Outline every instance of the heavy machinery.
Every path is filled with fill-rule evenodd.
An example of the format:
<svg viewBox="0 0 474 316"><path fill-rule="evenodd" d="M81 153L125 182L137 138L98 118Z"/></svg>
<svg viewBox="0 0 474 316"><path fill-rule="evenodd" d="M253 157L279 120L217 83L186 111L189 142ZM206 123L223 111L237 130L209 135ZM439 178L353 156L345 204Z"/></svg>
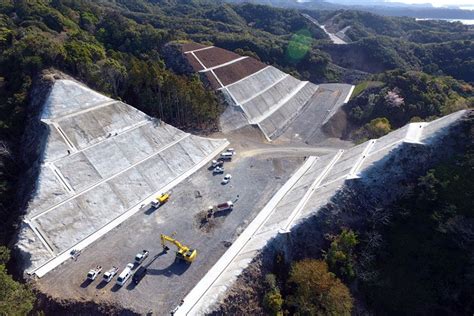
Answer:
<svg viewBox="0 0 474 316"><path fill-rule="evenodd" d="M161 243L165 251L169 249L166 245L166 241L167 242L171 243L177 247L176 256L176 260L179 261L183 260L184 261L188 263L192 263L196 258L197 254L197 250L195 249L191 249L188 247L182 244L174 238L175 233L173 233L172 236L168 236L163 234L162 233L160 237L161 239Z"/></svg>

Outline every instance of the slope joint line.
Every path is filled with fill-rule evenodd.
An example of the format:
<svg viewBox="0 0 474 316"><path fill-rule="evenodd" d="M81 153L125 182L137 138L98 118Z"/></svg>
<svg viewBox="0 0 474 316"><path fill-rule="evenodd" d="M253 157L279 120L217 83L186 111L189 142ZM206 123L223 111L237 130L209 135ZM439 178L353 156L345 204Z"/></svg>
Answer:
<svg viewBox="0 0 474 316"><path fill-rule="evenodd" d="M290 215L286 224L284 228L285 231L288 231L297 217L301 212L304 207L307 203L309 199L313 194L315 190L319 187L321 183L340 158L344 152L344 150L339 150L335 156L322 172L315 180L308 189L303 197L297 206Z"/></svg>
<svg viewBox="0 0 474 316"><path fill-rule="evenodd" d="M217 81L221 87L221 88L224 87L223 83L221 81L218 77L213 70L214 69L210 69L210 71Z"/></svg>
<svg viewBox="0 0 474 316"><path fill-rule="evenodd" d="M65 142L68 147L73 151L77 151L77 149L75 146L62 129L57 123L53 122L52 123L53 125L61 136Z"/></svg>
<svg viewBox="0 0 474 316"><path fill-rule="evenodd" d="M204 72L208 70L212 70L217 69L222 67L227 66L242 60L245 59L250 58L247 56L241 56L241 57L234 59L228 62L211 67L205 69L198 72Z"/></svg>
<svg viewBox="0 0 474 316"><path fill-rule="evenodd" d="M50 244L49 244L41 233L37 228L31 221L25 220L24 222L28 225L33 232L39 239L40 241L49 253L54 257L55 255L54 251Z"/></svg>
<svg viewBox="0 0 474 316"><path fill-rule="evenodd" d="M354 84L353 86L352 84L351 88L343 102L343 104L347 104L349 101L350 97L351 97L353 92L355 88Z"/></svg>
<svg viewBox="0 0 474 316"><path fill-rule="evenodd" d="M100 103L92 107L82 110L75 112L70 113L56 118L53 118L51 121L55 122L59 122L65 119L72 117L89 112L104 107L108 106L117 102L119 102L115 100L110 100L112 101L108 101L101 103Z"/></svg>
<svg viewBox="0 0 474 316"><path fill-rule="evenodd" d="M140 164L158 155L162 152L175 145L184 139L190 136L190 134L186 134L181 138L159 149L160 150L137 162L117 173L107 178L102 180L87 188L73 196L63 201L44 211L36 215L32 219L34 220L54 210L60 206L76 198L77 197L86 193L98 186L113 179L114 178L126 172Z"/></svg>
<svg viewBox="0 0 474 316"><path fill-rule="evenodd" d="M229 143L226 139L221 145L216 148L213 152L208 155L204 156L200 162L189 169L185 172L178 176L163 187L123 213L108 223L104 225L98 230L92 233L74 245L64 251L63 251L39 267L38 267L27 273L35 274L39 277L41 277L68 259L70 251L74 249L81 250L85 248L116 227L141 210L141 205L150 203L159 192L168 191L208 163L212 158L228 146Z"/></svg>
<svg viewBox="0 0 474 316"><path fill-rule="evenodd" d="M263 68L247 76L242 78L237 81L227 85L223 88L229 88L239 83L256 75L271 67L271 66L268 66L268 65Z"/></svg>
<svg viewBox="0 0 474 316"><path fill-rule="evenodd" d="M376 141L375 139L371 139L366 146L354 165L347 176L348 180L349 179L356 177L357 177L358 170L359 170L363 163L366 159L368 155L368 154L374 145L375 145Z"/></svg>
<svg viewBox="0 0 474 316"><path fill-rule="evenodd" d="M423 122L419 122L421 123L411 123L408 127L404 140L406 142L410 142L419 143L423 132L424 127L429 123Z"/></svg>
<svg viewBox="0 0 474 316"><path fill-rule="evenodd" d="M254 95L249 98L248 98L241 102L242 106L243 105L255 98L261 95L278 84L279 83L290 76L291 75L287 74L286 75L276 81L269 86L262 90L258 92Z"/></svg>
<svg viewBox="0 0 474 316"><path fill-rule="evenodd" d="M305 87L308 83L307 81L303 81L298 84L298 85L291 93L284 98L275 106L269 110L253 120L252 124L260 123L261 122L270 116L283 106L285 104L290 101L293 97Z"/></svg>
<svg viewBox="0 0 474 316"><path fill-rule="evenodd" d="M234 96L232 92L226 87L221 88L219 89L224 89L226 90L228 94L236 105L237 106L241 107L241 105Z"/></svg>
<svg viewBox="0 0 474 316"><path fill-rule="evenodd" d="M405 141L405 139L400 139L398 140L393 142L375 151L370 153L369 156L375 155L376 154L382 151L388 149L386 148L392 147L400 143L406 142Z"/></svg>
<svg viewBox="0 0 474 316"><path fill-rule="evenodd" d="M260 129L267 140L267 141L272 142L272 140L268 134L267 136L267 131L262 127L260 123L256 123L256 125L257 125L259 129ZM255 124L255 123L251 123L250 119L249 118L249 123L251 124ZM243 107L242 108L243 110Z"/></svg>
<svg viewBox="0 0 474 316"><path fill-rule="evenodd" d="M305 173L318 157L310 156L305 162L270 200L266 205L248 226L231 246L206 274L185 297L184 302L178 309L175 315L189 315L191 312L217 281L231 264L252 238L257 231L264 225L275 209L277 205ZM215 278L212 274L213 270L218 270ZM236 253L232 255L234 248ZM211 277L213 280L208 281Z"/></svg>
<svg viewBox="0 0 474 316"><path fill-rule="evenodd" d="M56 177L62 185L66 190L66 191L70 193L75 194L75 192L73 188L66 179L65 179L63 174L62 173L54 164L50 163L51 164L48 164L50 169L52 170Z"/></svg>
<svg viewBox="0 0 474 316"><path fill-rule="evenodd" d="M194 53L195 52L191 52L192 56L194 56L194 57L199 63L203 68L203 72L205 70L207 70L207 68L201 61Z"/></svg>
<svg viewBox="0 0 474 316"><path fill-rule="evenodd" d="M149 124L153 123L152 122L148 120L143 120L130 126L126 129L119 132L115 135L111 136L112 137L116 137L123 134L130 132L143 126ZM73 156L77 154L79 154L103 143L110 139L110 137L109 137L104 138L104 139L86 147L79 149L78 149L74 152L73 152L68 156ZM53 163L58 161L64 159L64 157L61 157L56 159L48 161L48 162Z"/></svg>
<svg viewBox="0 0 474 316"><path fill-rule="evenodd" d="M184 52L184 54L194 53L200 51L206 50L215 47L213 46L209 46L202 48L189 51Z"/></svg>

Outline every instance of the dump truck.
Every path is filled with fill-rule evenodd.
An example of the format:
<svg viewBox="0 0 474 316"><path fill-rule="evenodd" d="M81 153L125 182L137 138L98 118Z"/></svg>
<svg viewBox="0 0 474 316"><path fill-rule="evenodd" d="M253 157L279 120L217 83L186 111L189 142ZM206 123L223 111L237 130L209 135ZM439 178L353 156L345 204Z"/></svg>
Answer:
<svg viewBox="0 0 474 316"><path fill-rule="evenodd" d="M233 202L231 201L227 201L227 202L219 204L215 207L216 209L216 211L221 211L232 210L233 208Z"/></svg>
<svg viewBox="0 0 474 316"><path fill-rule="evenodd" d="M166 236L168 235L161 234L160 238L164 251L170 250L169 249L166 245L167 242L171 243L177 247L176 256L176 261L183 261L189 264L193 262L196 258L197 254L197 250L196 249L192 249L184 245L178 241L174 238L175 233L174 233L170 236Z"/></svg>
<svg viewBox="0 0 474 316"><path fill-rule="evenodd" d="M162 205L166 203L169 199L170 195L170 193L165 193L158 196L155 198L156 199L152 201L151 204L153 208L157 208Z"/></svg>

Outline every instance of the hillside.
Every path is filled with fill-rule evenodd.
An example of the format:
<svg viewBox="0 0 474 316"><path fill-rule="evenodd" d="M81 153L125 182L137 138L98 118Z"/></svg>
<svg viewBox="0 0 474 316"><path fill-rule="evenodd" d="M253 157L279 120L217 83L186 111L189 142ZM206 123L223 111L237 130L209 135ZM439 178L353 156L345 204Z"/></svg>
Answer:
<svg viewBox="0 0 474 316"><path fill-rule="evenodd" d="M357 85L350 101L343 108L343 113L340 113L329 122L326 127L328 131L337 132L340 137L353 139L359 142L373 138L377 138L410 122L423 121L429 121L435 118L460 110L474 107L474 95L473 88L470 84L456 80L450 77L432 76L419 72L395 70L373 76L370 81L366 81ZM344 116L347 120L343 126L340 117Z"/></svg>
<svg viewBox="0 0 474 316"><path fill-rule="evenodd" d="M301 273L289 273L294 260L304 259L300 251L286 263L278 256L267 257L279 264L265 282L262 278L273 266L261 261L262 247L275 233L286 232L303 245L308 241L306 231L290 230L301 219L316 236L310 266L333 284L342 303L331 314L341 314L361 305L371 312L473 313L469 295L471 243L470 180L471 157L474 62L473 30L459 24L386 17L350 10L298 10L299 5L284 9L249 3L240 5L208 0L56 0L0 0L0 314L26 314L33 309L49 314L62 313L167 313L183 304L182 298L193 291L220 260L239 247L247 229L268 229L252 242L223 275L234 279L255 258L259 277L242 286L257 294L249 298L263 312L315 313L314 307L300 308L306 297L295 284L302 282ZM131 281L125 286L86 278L86 272L97 266L124 268L143 248L151 251L145 265L150 275L139 285ZM191 265L183 265L159 243L159 233L168 234L199 251L199 259ZM382 205L392 221L376 227L346 209L375 212L386 191L407 193ZM325 222L324 232L310 227L313 221L306 221L323 206L335 212ZM337 244L346 228L355 233L358 247L340 250ZM353 196L349 187L375 166L381 166ZM171 201L154 210L151 201L164 192L171 192ZM437 276L432 279L410 272L425 267L436 256L444 260L422 271ZM348 40L335 46L319 24L324 24L329 33L340 33ZM232 157L221 171L210 163L224 152ZM390 191L376 175L401 176ZM235 203L235 211L212 213L223 200ZM386 242L365 252L371 233ZM428 289L446 284L453 288L454 296ZM425 258L409 258L417 249L426 245ZM222 295L232 285L226 281L214 287ZM396 296L415 279L418 288ZM243 304L237 292L228 308ZM451 272L440 276L449 256ZM411 294L418 300L397 308ZM291 248L284 243L276 243L274 250ZM377 295L390 292L393 302ZM367 254L371 261L355 260ZM318 24L304 17L302 13L312 16ZM15 281L27 277L26 285ZM466 279L465 285L451 279ZM34 288L40 299L35 303ZM329 203L334 195L338 203Z"/></svg>

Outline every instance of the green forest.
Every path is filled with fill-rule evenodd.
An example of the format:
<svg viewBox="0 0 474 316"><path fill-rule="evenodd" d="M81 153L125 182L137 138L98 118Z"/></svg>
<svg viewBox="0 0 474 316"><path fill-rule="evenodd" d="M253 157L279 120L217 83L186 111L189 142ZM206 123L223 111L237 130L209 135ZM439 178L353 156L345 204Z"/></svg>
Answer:
<svg viewBox="0 0 474 316"><path fill-rule="evenodd" d="M126 1L50 0L0 0L0 218L0 245L8 245L18 226L20 213L15 196L15 188L24 167L18 160L31 98L31 90L44 70L55 68L105 94L128 103L149 114L188 131L207 133L217 129L217 121L222 109L214 93L206 89L198 76L184 76L174 73L165 63L163 53L166 44L172 41L193 41L217 46L251 56L300 78L316 82L336 82L355 69L364 71L357 93L348 105L349 120L355 127L353 138L359 141L380 136L410 121L424 120L443 115L459 109L473 107L474 45L472 32L462 25L430 21L420 22L407 18L390 18L352 11L309 11L316 19L331 20L336 29L351 25L348 35L353 42L345 47L332 45L322 29L302 18L299 11L249 4L233 5L212 1L184 0L130 0ZM275 310L288 310L308 313L324 305L329 314L343 314L352 308L353 301L344 282L353 277L353 269L340 262L338 251L332 256L329 250L328 257L317 262L305 262L295 266L289 278L291 291L282 289L286 297ZM32 308L34 299L28 288L12 280L7 271L10 254L1 247L0 273L2 279L0 293L0 314L24 314ZM306 292L298 287L303 269L315 270L314 283L325 282L325 286L317 290L334 294L333 301L301 301ZM359 67L357 61L362 57L371 62L365 67ZM275 294L280 292L270 278L268 285ZM449 180L434 171L442 184ZM387 266L379 265L378 269L388 269L392 263L386 262ZM366 289L381 290L374 285L368 285ZM18 297L26 298L18 304ZM443 199L447 192L438 196ZM320 272L325 277L318 279Z"/></svg>
<svg viewBox="0 0 474 316"><path fill-rule="evenodd" d="M349 126L345 137L361 142L374 138L380 137L411 122L428 121L462 109L474 108L474 91L472 85L446 76L433 76L422 72L394 70L371 76L370 80L359 83L356 87L350 101L344 108L348 115Z"/></svg>
<svg viewBox="0 0 474 316"><path fill-rule="evenodd" d="M371 312L376 315L471 315L474 310L474 298L471 293L474 286L474 209L471 204L474 193L474 118L470 114L457 133L457 154L451 158L440 161L422 175L404 183L406 193L386 206L364 204L365 210L355 201L351 200L339 207L347 209L337 213L334 218L323 218L318 226L321 231L326 232L324 245L320 252L304 253L303 257L289 263L284 262L280 254L276 255L270 272L265 278L263 306L266 312L272 315L347 315ZM344 212L365 214L357 220L342 224L333 223L338 221L344 223ZM302 241L307 248L311 250L311 241ZM306 225L315 225L314 221ZM316 229L311 226L305 229Z"/></svg>

